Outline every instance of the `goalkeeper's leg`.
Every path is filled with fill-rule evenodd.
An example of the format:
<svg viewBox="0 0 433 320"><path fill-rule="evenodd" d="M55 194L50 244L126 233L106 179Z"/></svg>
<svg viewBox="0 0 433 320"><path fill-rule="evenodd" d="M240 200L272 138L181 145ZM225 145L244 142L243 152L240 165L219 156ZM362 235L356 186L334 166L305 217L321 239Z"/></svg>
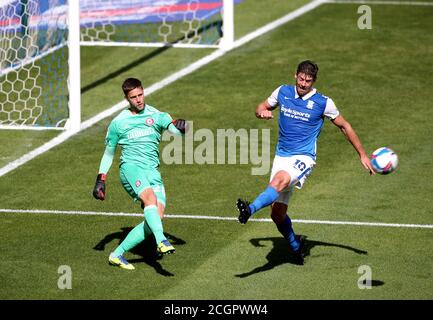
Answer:
<svg viewBox="0 0 433 320"><path fill-rule="evenodd" d="M127 236L117 248L110 254L109 259L109 263L120 267L124 269L132 270L135 269L123 256L124 253L127 252L143 241L147 236L151 234L151 230L144 221L136 226L129 232Z"/></svg>
<svg viewBox="0 0 433 320"><path fill-rule="evenodd" d="M128 234L127 236L121 243L114 251L113 253L117 256L123 255L124 253L129 251L140 243L145 240L146 237L150 235L151 231L147 224L143 221L132 229Z"/></svg>
<svg viewBox="0 0 433 320"><path fill-rule="evenodd" d="M157 245L158 251L159 253L164 254L174 253L175 249L166 238L163 233L163 227L161 217L158 211L157 198L152 188L147 188L140 194L140 198L144 205L144 216L145 220L154 234Z"/></svg>

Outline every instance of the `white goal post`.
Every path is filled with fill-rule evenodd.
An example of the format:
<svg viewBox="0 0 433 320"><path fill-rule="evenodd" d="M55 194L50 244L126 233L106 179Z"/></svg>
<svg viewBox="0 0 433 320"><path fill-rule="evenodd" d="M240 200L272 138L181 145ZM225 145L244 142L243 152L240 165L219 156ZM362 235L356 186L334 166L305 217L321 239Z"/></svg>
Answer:
<svg viewBox="0 0 433 320"><path fill-rule="evenodd" d="M0 129L63 130L80 131L81 120L80 46L112 46L202 48L210 48L230 50L234 42L234 4L243 0L0 0Z"/></svg>

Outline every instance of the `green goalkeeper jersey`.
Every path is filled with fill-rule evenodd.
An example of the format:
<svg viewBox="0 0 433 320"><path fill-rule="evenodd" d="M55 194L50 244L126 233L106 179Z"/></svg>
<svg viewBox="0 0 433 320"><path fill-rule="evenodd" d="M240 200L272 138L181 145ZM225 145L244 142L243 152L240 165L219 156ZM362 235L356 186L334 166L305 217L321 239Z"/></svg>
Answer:
<svg viewBox="0 0 433 320"><path fill-rule="evenodd" d="M151 106L146 104L144 109L139 114L132 114L129 109L122 111L118 116L113 119L108 128L107 135L105 141L106 146L115 148L117 144L121 146L120 166L124 163L133 163L145 168L158 168L160 163L159 156L159 146L163 131L167 129L172 122L172 118L168 113L162 112Z"/></svg>

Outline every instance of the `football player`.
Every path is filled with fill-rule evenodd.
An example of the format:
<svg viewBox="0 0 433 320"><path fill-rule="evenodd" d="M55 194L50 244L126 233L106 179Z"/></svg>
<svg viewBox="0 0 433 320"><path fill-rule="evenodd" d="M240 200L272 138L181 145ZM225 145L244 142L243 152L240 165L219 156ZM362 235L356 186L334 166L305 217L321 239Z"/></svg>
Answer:
<svg viewBox="0 0 433 320"><path fill-rule="evenodd" d="M120 180L126 192L135 200L140 201L144 214L144 221L131 230L125 239L109 256L109 263L131 271L135 268L124 257L124 253L130 250L144 240L149 234L154 234L157 244L157 249L160 254L174 253L175 249L165 237L163 231L162 220L166 203L165 189L159 170L159 146L163 131L167 130L176 135L184 135L187 122L183 119L173 120L169 114L161 111L145 103L144 91L140 80L133 78L127 78L121 86L129 106L113 119L109 125L105 141L105 151L102 157L93 193L94 198L101 200L105 200L106 190L105 182L107 174L111 166L117 145L121 145L120 166Z"/></svg>
<svg viewBox="0 0 433 320"><path fill-rule="evenodd" d="M324 122L324 117L328 119L339 128L358 153L362 166L372 174L374 174L370 161L356 133L350 124L339 112L332 99L319 93L313 86L317 78L319 67L313 62L308 60L300 63L297 68L295 75L295 85L281 85L265 100L256 107L255 116L260 119L272 119L274 110L279 106L279 136L269 184L265 190L251 203L242 199L238 199L236 205L239 212L239 222L245 224L251 216L264 207L271 205L271 217L282 235L288 242L295 259L295 262L302 265L304 261L303 249L304 245L304 238L295 235L290 218L287 214L288 202L294 188L301 189L307 178L311 173L316 163L316 143Z"/></svg>

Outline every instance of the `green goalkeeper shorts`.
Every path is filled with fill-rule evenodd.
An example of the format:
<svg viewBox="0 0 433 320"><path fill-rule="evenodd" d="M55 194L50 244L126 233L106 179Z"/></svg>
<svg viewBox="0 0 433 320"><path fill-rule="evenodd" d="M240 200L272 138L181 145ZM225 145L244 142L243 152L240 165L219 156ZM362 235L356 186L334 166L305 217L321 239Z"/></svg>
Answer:
<svg viewBox="0 0 433 320"><path fill-rule="evenodd" d="M152 188L157 198L157 201L165 206L166 204L166 199L165 190L161 176L160 172L155 169L145 169L138 166L134 164L128 163L123 163L120 168L120 179L123 186L127 193L136 201L139 199L139 195L146 189L150 187Z"/></svg>

